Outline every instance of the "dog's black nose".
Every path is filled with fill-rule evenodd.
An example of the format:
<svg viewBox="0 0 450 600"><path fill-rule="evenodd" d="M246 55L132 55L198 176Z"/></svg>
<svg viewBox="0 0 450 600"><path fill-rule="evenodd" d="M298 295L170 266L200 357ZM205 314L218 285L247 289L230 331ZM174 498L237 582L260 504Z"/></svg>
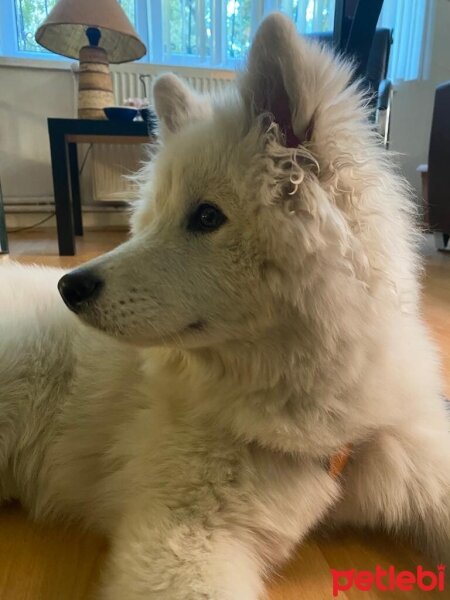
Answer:
<svg viewBox="0 0 450 600"><path fill-rule="evenodd" d="M102 279L94 272L88 269L77 269L63 276L58 283L58 289L65 303L72 311L77 312L83 303L97 296L103 284Z"/></svg>

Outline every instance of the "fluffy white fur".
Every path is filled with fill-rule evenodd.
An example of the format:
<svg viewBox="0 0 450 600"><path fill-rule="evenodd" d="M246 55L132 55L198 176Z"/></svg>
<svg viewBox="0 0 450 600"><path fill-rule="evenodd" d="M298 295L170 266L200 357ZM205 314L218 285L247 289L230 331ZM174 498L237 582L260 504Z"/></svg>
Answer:
<svg viewBox="0 0 450 600"><path fill-rule="evenodd" d="M78 519L105 532L112 539L112 550L100 597L107 600L256 600L263 597L263 581L313 526L324 523L381 527L413 538L420 548L450 561L450 436L437 359L420 314L416 238L405 187L367 123L361 95L351 83L351 68L324 49L300 39L288 19L274 14L261 25L235 93L211 104L195 96L174 76L163 76L155 85L156 106L163 121L164 143L141 175L141 201L133 217L133 236L126 244L84 266L104 279L103 291L75 316L64 306L56 287L61 271L15 266L2 267L0 293L0 499L17 497L36 519L60 516ZM185 227L198 202L216 203L229 220L213 234L195 234ZM348 443L353 443L353 458L338 481L328 475L326 461Z"/></svg>

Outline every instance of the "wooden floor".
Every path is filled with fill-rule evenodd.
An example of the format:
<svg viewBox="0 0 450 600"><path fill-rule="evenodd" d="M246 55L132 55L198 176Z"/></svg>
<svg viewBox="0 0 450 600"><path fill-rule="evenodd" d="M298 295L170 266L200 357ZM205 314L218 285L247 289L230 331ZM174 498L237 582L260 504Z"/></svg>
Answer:
<svg viewBox="0 0 450 600"><path fill-rule="evenodd" d="M0 600L74 600L89 599L94 591L107 549L106 541L92 534L80 532L76 527L39 526L30 522L18 506L12 505L0 510ZM426 565L427 561L408 547L382 535L365 532L341 532L326 539L314 536L304 544L282 574L270 584L269 600L324 600L333 598L330 569L347 570L373 570L377 564L385 568L393 564L397 570L415 570L418 564ZM426 257L426 271L424 279L424 315L442 352L447 395L450 399L450 255L436 253L428 243L423 250ZM78 245L78 255L74 257L59 257L53 236L46 233L30 232L10 235L11 258L22 262L71 267L110 249L125 239L125 232L90 232ZM450 598L450 591L440 594L433 592L384 592L378 591L360 592L354 589L339 594L338 598L345 600L384 600L431 598Z"/></svg>

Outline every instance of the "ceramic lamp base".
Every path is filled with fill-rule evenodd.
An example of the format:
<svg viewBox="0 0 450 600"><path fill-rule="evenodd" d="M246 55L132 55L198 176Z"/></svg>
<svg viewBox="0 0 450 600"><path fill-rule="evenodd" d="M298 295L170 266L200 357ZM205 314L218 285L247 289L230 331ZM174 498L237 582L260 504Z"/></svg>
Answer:
<svg viewBox="0 0 450 600"><path fill-rule="evenodd" d="M114 99L112 79L106 51L102 48L97 46L86 46L81 48L79 58L80 62L79 79L78 112L79 119L106 119L103 108L114 105Z"/></svg>

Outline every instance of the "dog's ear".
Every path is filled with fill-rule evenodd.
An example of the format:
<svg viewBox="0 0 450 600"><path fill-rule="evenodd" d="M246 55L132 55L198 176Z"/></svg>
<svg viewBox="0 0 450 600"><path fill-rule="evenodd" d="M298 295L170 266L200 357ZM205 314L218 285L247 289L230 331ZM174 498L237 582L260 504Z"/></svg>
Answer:
<svg viewBox="0 0 450 600"><path fill-rule="evenodd" d="M157 78L153 86L153 94L156 111L161 123L161 132L164 137L176 133L184 126L209 114L210 110L210 106L206 100L198 96L192 91L176 76L172 74L165 74Z"/></svg>
<svg viewBox="0 0 450 600"><path fill-rule="evenodd" d="M240 91L248 108L254 116L264 112L271 112L284 135L286 146L296 147L311 137L314 124L314 114L318 100L317 96L318 88L317 79L321 74L315 72L314 56L307 44L298 34L293 23L284 15L276 13L269 16L262 22L255 36L249 55L247 68L240 80Z"/></svg>

